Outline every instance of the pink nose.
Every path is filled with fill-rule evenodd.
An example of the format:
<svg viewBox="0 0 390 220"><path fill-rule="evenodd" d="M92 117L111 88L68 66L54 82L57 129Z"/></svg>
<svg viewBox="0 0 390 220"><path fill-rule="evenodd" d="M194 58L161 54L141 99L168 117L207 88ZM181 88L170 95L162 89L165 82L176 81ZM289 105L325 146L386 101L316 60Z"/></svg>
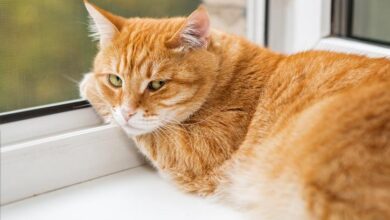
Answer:
<svg viewBox="0 0 390 220"><path fill-rule="evenodd" d="M136 114L136 110L135 109L123 108L121 109L121 113L124 119L127 121L133 116Z"/></svg>

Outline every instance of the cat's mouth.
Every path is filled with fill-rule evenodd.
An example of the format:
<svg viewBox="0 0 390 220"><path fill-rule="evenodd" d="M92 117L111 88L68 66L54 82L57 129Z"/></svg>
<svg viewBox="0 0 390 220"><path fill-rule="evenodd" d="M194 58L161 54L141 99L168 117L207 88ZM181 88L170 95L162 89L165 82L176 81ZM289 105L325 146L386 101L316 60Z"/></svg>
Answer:
<svg viewBox="0 0 390 220"><path fill-rule="evenodd" d="M156 130L163 125L162 120L157 115L152 117L146 118L142 116L142 112L133 115L132 117L125 119L123 115L119 109L112 109L112 116L115 122L122 127L123 130L130 136L135 136L150 133Z"/></svg>
<svg viewBox="0 0 390 220"><path fill-rule="evenodd" d="M160 127L160 123L157 121L148 122L144 122L140 121L142 122L128 122L126 125L135 129L143 130L145 131L149 131L149 132Z"/></svg>
<svg viewBox="0 0 390 220"><path fill-rule="evenodd" d="M122 117L114 115L114 120L115 120L117 124L121 126L124 131L129 135L131 136L135 136L150 133L162 126L161 125L161 123L157 120L133 120L125 121Z"/></svg>
<svg viewBox="0 0 390 220"><path fill-rule="evenodd" d="M148 123L132 123L126 122L128 123L122 123L116 120L115 120L120 127L125 131L127 135L132 136L136 136L153 132L154 131L160 127L157 123L150 124Z"/></svg>

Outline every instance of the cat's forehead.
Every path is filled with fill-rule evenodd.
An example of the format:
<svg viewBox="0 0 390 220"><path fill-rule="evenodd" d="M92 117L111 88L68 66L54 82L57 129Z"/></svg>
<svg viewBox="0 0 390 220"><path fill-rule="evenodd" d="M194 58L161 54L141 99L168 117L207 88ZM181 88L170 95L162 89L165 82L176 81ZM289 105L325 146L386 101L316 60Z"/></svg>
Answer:
<svg viewBox="0 0 390 220"><path fill-rule="evenodd" d="M165 47L165 42L169 37L174 35L180 28L183 24L184 20L179 18L171 19L144 19L136 18L134 19L129 19L127 25L121 31L120 35L116 38L111 47L104 55L105 59L104 71L112 72L123 75L138 75L149 78L151 77L162 68L166 67L168 61L174 53Z"/></svg>
<svg viewBox="0 0 390 220"><path fill-rule="evenodd" d="M133 47L145 47L152 51L159 48L160 46L162 47L167 39L175 34L180 28L183 24L185 20L182 18L155 19L148 18L134 18L128 20L126 24L121 31L120 38L121 42L133 45Z"/></svg>
<svg viewBox="0 0 390 220"><path fill-rule="evenodd" d="M150 78L158 72L161 67L165 66L167 62L165 57L154 54L146 48L135 48L130 45L114 55L109 57L106 63L105 67L111 72L122 75L137 75L143 78Z"/></svg>

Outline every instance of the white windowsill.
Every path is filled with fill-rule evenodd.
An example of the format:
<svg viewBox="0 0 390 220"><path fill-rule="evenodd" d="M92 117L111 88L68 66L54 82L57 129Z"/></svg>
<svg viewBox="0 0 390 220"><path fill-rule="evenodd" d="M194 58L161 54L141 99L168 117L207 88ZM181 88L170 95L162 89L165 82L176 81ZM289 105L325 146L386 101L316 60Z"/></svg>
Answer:
<svg viewBox="0 0 390 220"><path fill-rule="evenodd" d="M356 54L363 55L375 58L385 57L390 58L390 48L388 47L379 46L368 43L363 42L349 39L345 39L336 37L327 37L329 38L324 38L320 40L318 44L316 45L315 49L322 50L326 50L351 54Z"/></svg>
<svg viewBox="0 0 390 220"><path fill-rule="evenodd" d="M2 205L21 200L39 194L65 187L71 185L131 168L138 167L144 163L143 157L139 154L133 142L124 134L120 128L114 125L102 125L100 126L68 132L52 136L4 146L0 148L1 155L0 166L1 174L0 183L1 195L0 199Z"/></svg>
<svg viewBox="0 0 390 220"><path fill-rule="evenodd" d="M123 219L152 220L196 219L222 219L226 220L241 219L242 214L223 206L209 200L186 194L177 190L172 184L164 180L151 168L147 166L141 166L87 182L75 185L10 204L1 207L1 220L23 220L27 219L32 220L73 220L86 219L103 220L112 219L119 220Z"/></svg>

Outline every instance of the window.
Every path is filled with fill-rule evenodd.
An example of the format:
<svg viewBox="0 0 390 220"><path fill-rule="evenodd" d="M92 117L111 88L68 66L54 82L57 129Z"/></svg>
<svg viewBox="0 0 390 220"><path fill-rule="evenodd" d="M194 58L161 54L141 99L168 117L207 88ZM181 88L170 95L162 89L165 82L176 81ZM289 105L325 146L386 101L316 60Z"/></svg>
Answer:
<svg viewBox="0 0 390 220"><path fill-rule="evenodd" d="M386 0L373 0L369 1L365 0L334 0L333 5L333 21L332 34L339 36L380 44L390 44L390 27L389 23L390 17L390 1Z"/></svg>
<svg viewBox="0 0 390 220"><path fill-rule="evenodd" d="M81 1L63 1L41 0L20 1L10 0L0 0L0 107L0 112L4 112L75 99L79 98L77 84L83 73L88 72L92 62L93 57L96 52L96 44L89 39L87 25L87 13ZM100 0L92 0L98 5L113 12L127 17L138 16L161 17L168 16L187 15L200 4L200 0L167 0L163 2L156 0L145 0L141 1L133 0L112 0L108 1ZM159 5L159 7L150 7L154 5Z"/></svg>

